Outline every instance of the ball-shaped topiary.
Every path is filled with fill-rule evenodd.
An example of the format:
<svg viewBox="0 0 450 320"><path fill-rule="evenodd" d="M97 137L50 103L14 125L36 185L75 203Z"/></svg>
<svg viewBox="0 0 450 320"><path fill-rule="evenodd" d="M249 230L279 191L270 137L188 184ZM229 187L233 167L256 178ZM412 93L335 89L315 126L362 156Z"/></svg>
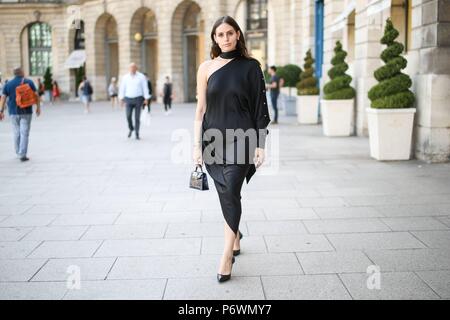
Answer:
<svg viewBox="0 0 450 320"><path fill-rule="evenodd" d="M346 55L347 57L347 52L342 49L341 43L337 40L336 45L334 50L335 54L331 61L333 67L329 70L328 74L331 80L324 86L324 100L340 100L353 99L356 95L354 87L349 86L353 78L345 73L349 69L348 65L345 61Z"/></svg>
<svg viewBox="0 0 450 320"><path fill-rule="evenodd" d="M284 79L284 86L287 87L295 87L302 72L301 68L299 66L292 64L287 64L287 65L277 69L277 74L280 78Z"/></svg>
<svg viewBox="0 0 450 320"><path fill-rule="evenodd" d="M414 94L408 89L412 86L412 82L409 76L401 72L407 65L407 60L401 56L404 49L404 45L394 40L399 36L399 32L395 29L390 19L387 19L384 35L380 42L388 46L381 54L381 58L386 64L375 71L374 76L380 82L369 91L368 96L371 101L371 107L379 109L384 108L408 108L412 107L415 101Z"/></svg>
<svg viewBox="0 0 450 320"><path fill-rule="evenodd" d="M306 54L304 66L304 70L300 76L300 82L298 82L297 87L298 91L298 95L319 95L319 89L317 86L317 80L314 75L314 70L313 65L315 61L312 56L311 51L312 50L308 50Z"/></svg>

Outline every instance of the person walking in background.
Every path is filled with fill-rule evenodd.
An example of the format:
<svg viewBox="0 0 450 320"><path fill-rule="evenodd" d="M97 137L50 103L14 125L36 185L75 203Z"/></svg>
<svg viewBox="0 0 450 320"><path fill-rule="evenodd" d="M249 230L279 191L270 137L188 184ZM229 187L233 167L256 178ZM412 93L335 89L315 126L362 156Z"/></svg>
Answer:
<svg viewBox="0 0 450 320"><path fill-rule="evenodd" d="M270 83L266 85L266 89L270 89L270 95L272 107L274 111L274 120L271 124L278 124L278 108L277 103L280 92L280 88L282 85L283 81L276 73L277 69L276 66L271 66L268 71L270 76L271 76Z"/></svg>
<svg viewBox="0 0 450 320"><path fill-rule="evenodd" d="M30 160L27 156L29 139L30 128L33 110L33 104L29 105L17 105L16 88L25 84L29 86L27 90L31 90L36 96L34 100L37 106L35 115L40 116L40 100L35 86L32 80L26 79L22 68L18 67L13 70L14 76L16 76L3 87L0 103L0 121L4 119L4 114L6 99L8 97L8 112L13 126L15 151L20 161L24 162Z"/></svg>
<svg viewBox="0 0 450 320"><path fill-rule="evenodd" d="M52 104L53 104L57 101L59 101L60 95L60 90L57 81L53 81L52 86Z"/></svg>
<svg viewBox="0 0 450 320"><path fill-rule="evenodd" d="M170 81L170 77L168 76L166 76L166 81L164 85L162 94L165 111L165 115L169 115L171 112L172 101L174 98L173 90L173 86L171 82Z"/></svg>
<svg viewBox="0 0 450 320"><path fill-rule="evenodd" d="M114 109L118 103L118 91L119 89L117 83L117 79L114 77L112 77L110 84L108 88L108 93L111 100L112 109Z"/></svg>
<svg viewBox="0 0 450 320"><path fill-rule="evenodd" d="M150 98L148 90L148 83L146 77L141 73L137 71L138 69L136 63L131 63L129 67L129 73L123 76L119 88L119 99L122 104L126 104L126 114L129 130L128 138L130 138L134 130L135 132L135 136L137 140L140 140L139 132L140 126L140 115L142 106L147 104L147 102ZM135 115L135 123L133 126L132 115L134 109Z"/></svg>
<svg viewBox="0 0 450 320"><path fill-rule="evenodd" d="M82 81L79 86L79 90L81 99L85 107L85 114L91 113L90 112L90 104L92 101L93 88L92 87L86 76L84 76Z"/></svg>
<svg viewBox="0 0 450 320"><path fill-rule="evenodd" d="M150 97L147 102L148 112L149 114L151 111L151 103L153 95L152 83L151 82L150 78L149 78L147 73L144 73L145 76L147 80L149 95ZM145 107L144 105L143 108Z"/></svg>
<svg viewBox="0 0 450 320"><path fill-rule="evenodd" d="M43 105L43 99L45 92L45 87L43 83L39 77L37 80L37 88L40 101L42 107Z"/></svg>

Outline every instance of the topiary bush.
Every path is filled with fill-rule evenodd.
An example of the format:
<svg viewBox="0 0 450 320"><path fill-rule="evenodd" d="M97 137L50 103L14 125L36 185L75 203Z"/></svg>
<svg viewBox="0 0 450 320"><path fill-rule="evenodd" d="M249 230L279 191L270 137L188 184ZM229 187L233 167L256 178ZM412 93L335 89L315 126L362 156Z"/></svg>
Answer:
<svg viewBox="0 0 450 320"><path fill-rule="evenodd" d="M369 91L368 96L371 101L371 107L379 109L384 108L408 108L412 107L415 101L415 95L408 89L412 86L412 82L409 76L401 72L407 65L407 60L401 55L404 49L404 45L394 40L399 36L399 32L395 29L390 19L387 19L384 35L381 40L382 44L387 45L387 48L381 53L381 58L386 64L374 72L374 76L380 82Z"/></svg>
<svg viewBox="0 0 450 320"><path fill-rule="evenodd" d="M335 54L331 61L333 67L329 70L328 74L331 80L324 86L324 100L341 100L352 99L355 97L356 93L354 88L350 86L352 79L353 78L345 73L349 67L345 60L347 52L342 49L342 44L338 40L334 49Z"/></svg>
<svg viewBox="0 0 450 320"><path fill-rule="evenodd" d="M291 97L291 88L295 88L298 80L302 71L300 67L296 65L292 64L288 64L286 65L278 68L277 71L277 76L281 79L283 79L284 83L280 83L280 87L283 86L289 88L289 97Z"/></svg>
<svg viewBox="0 0 450 320"><path fill-rule="evenodd" d="M295 87L302 72L301 68L299 66L292 64L288 64L284 66L277 69L277 74L279 77L284 79L284 86L287 87Z"/></svg>
<svg viewBox="0 0 450 320"><path fill-rule="evenodd" d="M53 80L52 78L52 74L49 67L47 67L46 71L43 78L44 78L43 83L46 91L47 90L52 90L52 84Z"/></svg>
<svg viewBox="0 0 450 320"><path fill-rule="evenodd" d="M297 87L298 91L298 95L319 95L319 89L317 86L318 82L314 75L314 70L313 65L315 61L312 56L311 51L312 50L308 50L306 54L304 66L304 70L300 76L300 82L298 82Z"/></svg>

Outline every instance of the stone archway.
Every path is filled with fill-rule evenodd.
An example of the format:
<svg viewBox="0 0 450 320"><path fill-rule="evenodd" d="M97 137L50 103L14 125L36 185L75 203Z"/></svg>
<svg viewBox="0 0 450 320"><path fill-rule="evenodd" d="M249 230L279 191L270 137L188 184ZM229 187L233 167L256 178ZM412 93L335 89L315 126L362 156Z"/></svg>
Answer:
<svg viewBox="0 0 450 320"><path fill-rule="evenodd" d="M204 27L204 22L201 8L195 1L186 0L179 4L175 10L172 19L172 69L173 73L172 78L176 96L182 101L188 102L192 102L196 101L196 75L198 67L205 58L204 54L205 50Z"/></svg>
<svg viewBox="0 0 450 320"><path fill-rule="evenodd" d="M141 72L147 73L152 83L154 91L156 89L156 85L158 70L158 35L157 20L155 14L151 9L143 7L137 10L132 17L130 26L131 60L137 64Z"/></svg>
<svg viewBox="0 0 450 320"><path fill-rule="evenodd" d="M94 89L94 95L96 99L103 99L107 98L107 88L112 77L118 78L119 66L119 49L117 27L117 23L113 16L107 13L103 13L97 20L95 27L95 72L93 81Z"/></svg>
<svg viewBox="0 0 450 320"><path fill-rule="evenodd" d="M83 20L75 20L71 23L71 27L68 31L68 56L75 50L85 50L85 24ZM87 73L85 69L86 63L78 69L70 69L69 74L69 84L70 92L74 97L78 97L78 87L82 79L82 75Z"/></svg>

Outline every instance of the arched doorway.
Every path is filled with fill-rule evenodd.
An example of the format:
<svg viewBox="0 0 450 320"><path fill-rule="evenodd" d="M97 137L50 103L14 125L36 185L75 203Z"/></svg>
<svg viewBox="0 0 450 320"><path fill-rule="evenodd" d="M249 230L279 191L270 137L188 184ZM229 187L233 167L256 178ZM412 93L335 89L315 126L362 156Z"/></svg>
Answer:
<svg viewBox="0 0 450 320"><path fill-rule="evenodd" d="M200 6L196 3L192 1L183 1L177 8L172 19L172 27L173 75L174 87L179 89L183 95L185 102L196 102L196 75L198 67L205 59L204 54L205 50L204 45L204 23ZM177 79L181 84L177 84ZM182 53L180 57L179 51Z"/></svg>
<svg viewBox="0 0 450 320"><path fill-rule="evenodd" d="M114 77L118 78L119 64L119 56L118 37L116 20L109 14L105 13L98 18L95 29L95 71L94 94L96 98L107 98L107 88L111 78Z"/></svg>
<svg viewBox="0 0 450 320"><path fill-rule="evenodd" d="M153 86L153 90L156 90L155 84L156 84L158 69L158 44L157 39L158 35L157 28L157 22L156 17L153 11L147 8L142 8L137 10L131 21L130 35L131 41L131 61L134 61L138 65L141 72L148 74Z"/></svg>
<svg viewBox="0 0 450 320"><path fill-rule="evenodd" d="M73 27L69 30L69 56L75 51L85 50L85 25L83 20L74 20L72 24ZM85 63L78 67L79 68L73 67L70 68L70 89L74 96L78 98L78 88L86 71L85 68Z"/></svg>

